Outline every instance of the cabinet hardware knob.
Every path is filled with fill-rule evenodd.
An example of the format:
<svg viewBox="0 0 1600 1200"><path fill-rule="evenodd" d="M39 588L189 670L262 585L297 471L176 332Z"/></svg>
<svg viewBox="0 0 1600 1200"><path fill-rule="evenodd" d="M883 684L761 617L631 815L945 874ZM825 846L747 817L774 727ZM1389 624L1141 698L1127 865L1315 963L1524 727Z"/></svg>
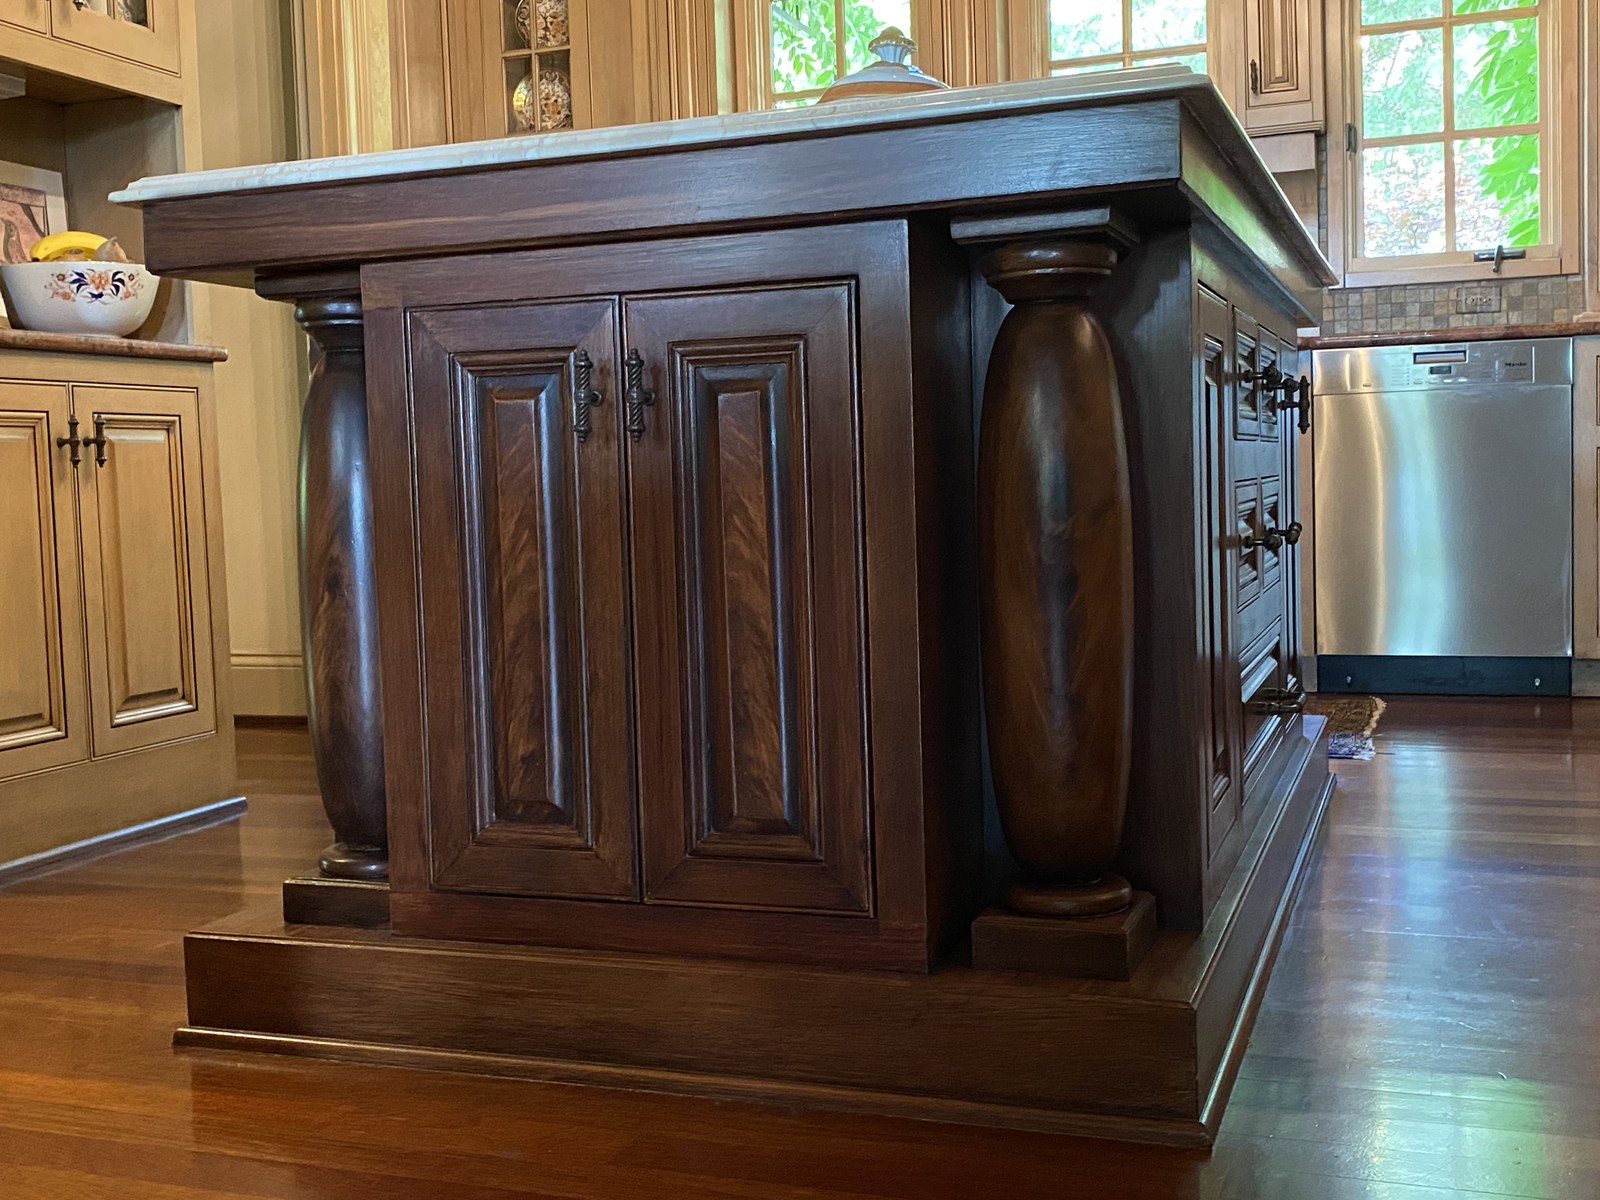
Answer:
<svg viewBox="0 0 1600 1200"><path fill-rule="evenodd" d="M1297 545L1302 533L1302 525L1298 522L1293 522L1283 530L1275 527L1268 527L1260 537L1244 537L1241 541L1241 548L1245 550L1261 547L1277 552L1284 545Z"/></svg>
<svg viewBox="0 0 1600 1200"><path fill-rule="evenodd" d="M643 385L644 361L637 349L630 349L624 360L627 384L626 403L626 427L631 440L639 441L645 432L644 408L654 404L655 393Z"/></svg>
<svg viewBox="0 0 1600 1200"><path fill-rule="evenodd" d="M69 460L72 467L76 469L81 463L80 447L85 443L78 437L79 422L74 414L68 417L68 436L55 438L55 442L58 447L64 446L69 448Z"/></svg>
<svg viewBox="0 0 1600 1200"><path fill-rule="evenodd" d="M1299 430L1302 434L1310 432L1312 407L1311 382L1308 377L1303 376L1297 381L1287 378L1281 386L1285 395L1277 402L1279 410L1298 409L1299 413L1297 424ZM1296 399L1288 399L1291 392L1297 395Z"/></svg>
<svg viewBox="0 0 1600 1200"><path fill-rule="evenodd" d="M1305 691L1298 689L1273 689L1263 689L1250 700L1249 707L1255 713L1261 715L1285 715L1302 712L1307 698Z"/></svg>
<svg viewBox="0 0 1600 1200"><path fill-rule="evenodd" d="M94 418L95 437L82 440L82 446L95 446L95 457L97 466L102 467L106 465L106 456L107 440L105 435L106 423L104 416L96 414Z"/></svg>
<svg viewBox="0 0 1600 1200"><path fill-rule="evenodd" d="M603 394L592 388L594 365L586 351L580 348L573 355L573 429L576 440L581 443L588 439L592 431L590 409L603 403Z"/></svg>
<svg viewBox="0 0 1600 1200"><path fill-rule="evenodd" d="M1252 59L1249 64L1250 76L1250 89L1253 94L1261 94L1260 70L1257 60Z"/></svg>

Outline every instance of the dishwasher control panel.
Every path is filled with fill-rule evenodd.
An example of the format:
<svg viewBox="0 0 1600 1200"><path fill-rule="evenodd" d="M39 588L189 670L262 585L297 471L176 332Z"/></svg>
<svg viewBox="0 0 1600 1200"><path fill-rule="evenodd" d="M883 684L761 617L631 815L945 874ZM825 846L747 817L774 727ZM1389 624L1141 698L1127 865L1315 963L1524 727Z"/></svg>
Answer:
<svg viewBox="0 0 1600 1200"><path fill-rule="evenodd" d="M1317 352L1315 356L1316 391L1322 395L1388 391L1430 390L1465 385L1534 384L1570 384L1572 380L1571 339L1533 339L1529 340L1448 343Z"/></svg>

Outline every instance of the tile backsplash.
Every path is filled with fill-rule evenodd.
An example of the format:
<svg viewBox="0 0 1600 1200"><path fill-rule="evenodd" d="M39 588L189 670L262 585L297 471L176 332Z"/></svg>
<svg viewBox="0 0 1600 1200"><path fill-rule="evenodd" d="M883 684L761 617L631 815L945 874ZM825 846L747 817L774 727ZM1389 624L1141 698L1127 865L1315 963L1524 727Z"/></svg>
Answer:
<svg viewBox="0 0 1600 1200"><path fill-rule="evenodd" d="M1460 284L1416 284L1331 290L1325 293L1321 333L1327 335L1406 331L1424 332L1445 329L1560 323L1571 320L1585 308L1582 276L1558 276ZM1499 289L1498 311L1459 312L1462 289L1475 293Z"/></svg>

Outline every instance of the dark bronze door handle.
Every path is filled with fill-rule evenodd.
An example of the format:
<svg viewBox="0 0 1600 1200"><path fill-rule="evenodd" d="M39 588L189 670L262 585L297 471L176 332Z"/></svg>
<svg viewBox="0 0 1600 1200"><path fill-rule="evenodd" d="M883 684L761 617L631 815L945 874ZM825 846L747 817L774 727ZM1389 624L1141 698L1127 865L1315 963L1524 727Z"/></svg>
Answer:
<svg viewBox="0 0 1600 1200"><path fill-rule="evenodd" d="M68 417L68 437L56 437L55 442L58 447L64 446L69 448L69 460L72 467L77 468L81 462L81 448L83 441L78 437L79 422L74 414Z"/></svg>
<svg viewBox="0 0 1600 1200"><path fill-rule="evenodd" d="M592 431L590 409L603 403L603 394L592 387L594 364L584 349L578 349L573 356L573 429L576 440L581 443L587 440Z"/></svg>
<svg viewBox="0 0 1600 1200"><path fill-rule="evenodd" d="M1259 537L1244 537L1241 542L1242 549L1248 550L1257 547L1262 547L1277 552L1284 544L1297 545L1303 529L1299 522L1292 522L1286 529L1270 527Z"/></svg>
<svg viewBox="0 0 1600 1200"><path fill-rule="evenodd" d="M1304 690L1262 689L1251 700L1249 704L1251 711L1259 715L1285 715L1302 712L1307 698Z"/></svg>
<svg viewBox="0 0 1600 1200"><path fill-rule="evenodd" d="M639 441L645 432L644 408L654 405L655 393L643 384L644 361L637 349L629 349L624 362L627 382L626 403L626 427L631 440Z"/></svg>
<svg viewBox="0 0 1600 1200"><path fill-rule="evenodd" d="M1297 425L1302 434L1310 432L1312 407L1311 384L1309 378L1303 376L1297 381L1286 379L1282 385L1284 395L1278 402L1279 410L1299 409ZM1296 393L1297 399L1288 399L1291 392Z"/></svg>

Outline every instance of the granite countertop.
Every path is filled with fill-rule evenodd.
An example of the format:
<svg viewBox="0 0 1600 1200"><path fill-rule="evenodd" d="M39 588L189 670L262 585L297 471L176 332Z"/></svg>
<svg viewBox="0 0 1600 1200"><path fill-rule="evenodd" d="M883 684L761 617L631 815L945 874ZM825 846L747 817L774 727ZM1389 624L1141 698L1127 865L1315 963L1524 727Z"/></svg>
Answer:
<svg viewBox="0 0 1600 1200"><path fill-rule="evenodd" d="M1130 101L1180 90L1213 91L1209 79L1176 64L903 95L848 98L823 105L514 136L482 141L142 178L110 197L113 202L140 205L172 199L350 181L402 177L621 154L640 153L744 141L819 136L860 128L909 125L1115 101Z"/></svg>
<svg viewBox="0 0 1600 1200"><path fill-rule="evenodd" d="M1390 331L1302 337L1298 345L1304 350L1377 347L1403 345L1451 343L1600 335L1600 320L1593 319L1543 325L1507 325L1416 331Z"/></svg>
<svg viewBox="0 0 1600 1200"><path fill-rule="evenodd" d="M67 334L15 329L0 325L0 351L7 349L198 362L225 362L229 353L221 347L162 342L106 335Z"/></svg>

